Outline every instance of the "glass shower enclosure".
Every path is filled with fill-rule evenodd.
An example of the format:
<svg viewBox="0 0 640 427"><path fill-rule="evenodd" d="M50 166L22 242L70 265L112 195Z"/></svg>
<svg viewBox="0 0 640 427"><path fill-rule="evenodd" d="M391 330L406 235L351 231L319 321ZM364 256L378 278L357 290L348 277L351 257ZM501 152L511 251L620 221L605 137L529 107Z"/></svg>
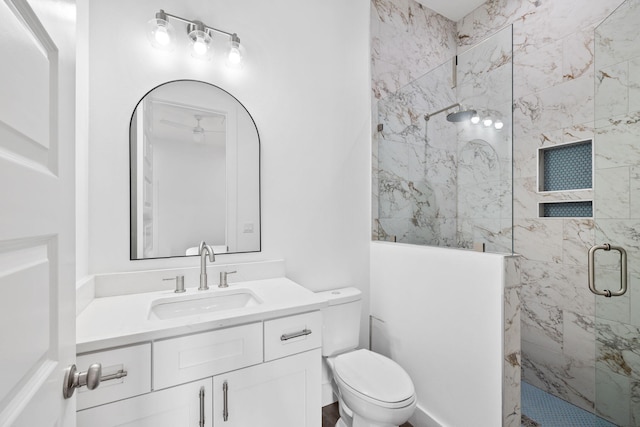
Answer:
<svg viewBox="0 0 640 427"><path fill-rule="evenodd" d="M434 246L482 250L492 252L513 253L512 189L512 109L513 103L512 30L509 26L412 82L378 103L377 166L374 159L374 186L373 239Z"/></svg>

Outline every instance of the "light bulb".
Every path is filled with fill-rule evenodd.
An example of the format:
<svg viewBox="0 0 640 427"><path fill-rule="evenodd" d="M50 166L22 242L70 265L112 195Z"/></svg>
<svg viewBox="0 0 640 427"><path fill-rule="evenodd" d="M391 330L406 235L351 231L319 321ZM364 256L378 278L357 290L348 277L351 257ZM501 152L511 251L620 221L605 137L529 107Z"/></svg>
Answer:
<svg viewBox="0 0 640 427"><path fill-rule="evenodd" d="M204 141L205 137L204 131L202 130L194 130L193 133L193 138L194 142L200 143Z"/></svg>
<svg viewBox="0 0 640 427"><path fill-rule="evenodd" d="M203 39L203 38L199 37L198 36L193 45L193 48L196 54L202 56L200 55L204 55L207 51L207 45Z"/></svg>
<svg viewBox="0 0 640 427"><path fill-rule="evenodd" d="M165 46L169 44L171 40L171 39L168 32L166 27L162 26L159 26L156 30L154 36L157 43L161 46Z"/></svg>
<svg viewBox="0 0 640 427"><path fill-rule="evenodd" d="M231 37L227 59L227 66L231 68L241 68L243 59L243 49L240 44L240 38L234 32Z"/></svg>
<svg viewBox="0 0 640 427"><path fill-rule="evenodd" d="M478 124L480 122L480 118L478 114L477 113L473 115L470 120L472 124Z"/></svg>
<svg viewBox="0 0 640 427"><path fill-rule="evenodd" d="M242 56L238 47L232 47L229 52L228 59L230 64L232 65L236 65L240 63L242 59Z"/></svg>
<svg viewBox="0 0 640 427"><path fill-rule="evenodd" d="M208 32L204 30L196 29L190 32L189 34L192 52L192 56L201 59L206 60L210 60L212 56L212 52L211 45L212 39ZM203 28L201 23L199 28Z"/></svg>
<svg viewBox="0 0 640 427"><path fill-rule="evenodd" d="M500 120L496 120L494 124L495 129L500 130L504 127L504 123Z"/></svg>
<svg viewBox="0 0 640 427"><path fill-rule="evenodd" d="M175 42L175 31L171 23L167 19L167 15L162 11L157 14L155 19L148 21L147 28L147 37L152 46L157 49L167 51L173 50Z"/></svg>
<svg viewBox="0 0 640 427"><path fill-rule="evenodd" d="M483 121L483 126L488 127L492 125L493 124L493 120L490 118L485 118Z"/></svg>

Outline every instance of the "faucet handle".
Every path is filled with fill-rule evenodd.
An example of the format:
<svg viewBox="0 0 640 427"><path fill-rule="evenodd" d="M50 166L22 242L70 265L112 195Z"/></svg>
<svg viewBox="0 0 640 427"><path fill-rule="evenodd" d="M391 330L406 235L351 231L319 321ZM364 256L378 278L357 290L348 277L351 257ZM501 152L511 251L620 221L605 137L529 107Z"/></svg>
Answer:
<svg viewBox="0 0 640 427"><path fill-rule="evenodd" d="M185 292L184 281L184 275L178 275L174 278L167 278L163 279L163 281L174 280L176 281L176 288L174 292L177 293L181 293Z"/></svg>
<svg viewBox="0 0 640 427"><path fill-rule="evenodd" d="M234 274L238 272L234 270L235 271L225 272L227 271L220 272L220 279L219 288L224 288L228 287L227 276L230 274Z"/></svg>

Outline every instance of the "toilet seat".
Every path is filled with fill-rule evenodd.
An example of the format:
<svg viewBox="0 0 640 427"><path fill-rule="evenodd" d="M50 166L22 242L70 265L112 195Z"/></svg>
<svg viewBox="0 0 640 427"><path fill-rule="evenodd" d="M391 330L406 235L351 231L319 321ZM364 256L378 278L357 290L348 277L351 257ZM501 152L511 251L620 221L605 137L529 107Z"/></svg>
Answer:
<svg viewBox="0 0 640 427"><path fill-rule="evenodd" d="M361 399L375 405L386 408L401 408L411 405L415 399L415 392L413 384L408 374L395 362L390 359L367 350L362 349L337 356L334 361L334 371L336 380L344 387Z"/></svg>

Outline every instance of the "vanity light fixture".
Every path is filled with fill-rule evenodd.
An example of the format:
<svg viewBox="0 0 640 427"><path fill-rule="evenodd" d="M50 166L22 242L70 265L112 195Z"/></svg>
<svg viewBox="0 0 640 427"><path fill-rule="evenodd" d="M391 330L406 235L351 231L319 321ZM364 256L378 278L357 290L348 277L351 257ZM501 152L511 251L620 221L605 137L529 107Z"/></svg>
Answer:
<svg viewBox="0 0 640 427"><path fill-rule="evenodd" d="M488 127L492 125L493 124L493 120L490 118L488 117L483 120L483 125L486 127Z"/></svg>
<svg viewBox="0 0 640 427"><path fill-rule="evenodd" d="M504 123L500 120L496 120L494 123L494 127L496 130L500 130L504 127Z"/></svg>
<svg viewBox="0 0 640 427"><path fill-rule="evenodd" d="M228 36L230 40L229 49L227 53L227 64L233 67L237 67L242 63L243 55L243 49L240 43L240 39L236 33L231 33L215 28L208 26L200 21L187 19L167 13L161 9L153 19L148 22L148 30L147 35L149 40L153 47L163 50L173 50L175 43L175 31L168 19L172 19L186 24L186 31L190 40L192 55L197 58L206 60L210 60L213 54L212 49L213 34L216 33Z"/></svg>
<svg viewBox="0 0 640 427"><path fill-rule="evenodd" d="M473 115L470 120L472 124L478 124L480 121L480 117L477 113Z"/></svg>

